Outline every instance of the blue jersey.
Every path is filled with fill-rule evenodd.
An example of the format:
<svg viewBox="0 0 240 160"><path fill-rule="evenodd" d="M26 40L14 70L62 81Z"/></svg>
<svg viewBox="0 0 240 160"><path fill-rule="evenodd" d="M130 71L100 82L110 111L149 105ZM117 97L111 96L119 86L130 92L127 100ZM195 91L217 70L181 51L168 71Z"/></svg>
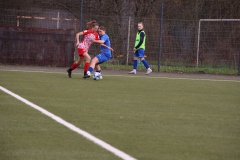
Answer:
<svg viewBox="0 0 240 160"><path fill-rule="evenodd" d="M105 35L100 36L100 40L103 40L105 45L111 47L109 36L107 34L103 34ZM110 58L112 57L111 54L111 50L110 50L104 46L101 45L100 48L101 46L101 53L102 53L106 54L104 55Z"/></svg>

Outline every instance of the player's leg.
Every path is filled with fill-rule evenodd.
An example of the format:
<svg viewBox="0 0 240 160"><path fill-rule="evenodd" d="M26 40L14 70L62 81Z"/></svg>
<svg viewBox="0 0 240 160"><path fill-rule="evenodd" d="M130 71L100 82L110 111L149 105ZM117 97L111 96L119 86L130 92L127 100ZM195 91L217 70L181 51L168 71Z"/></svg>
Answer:
<svg viewBox="0 0 240 160"><path fill-rule="evenodd" d="M71 78L72 78L72 72L76 67L77 69L77 65L78 67L82 62L84 58L82 57L84 56L79 56L78 61L74 62L71 67L67 70L68 73L68 77Z"/></svg>
<svg viewBox="0 0 240 160"><path fill-rule="evenodd" d="M96 64L95 66L95 70L99 72L101 72L101 68L99 64Z"/></svg>
<svg viewBox="0 0 240 160"><path fill-rule="evenodd" d="M71 67L67 70L69 78L71 78L72 71L76 68L78 67L76 66L79 66L81 64L82 60L79 55L79 60L73 63Z"/></svg>
<svg viewBox="0 0 240 160"><path fill-rule="evenodd" d="M91 62L91 64L88 71L91 73L99 62L99 59L97 57L97 56L93 58Z"/></svg>
<svg viewBox="0 0 240 160"><path fill-rule="evenodd" d="M144 55L144 51L145 53L144 49L139 49L139 57L141 61L144 65L147 70L146 75L150 74L152 72L151 67L150 69L148 62L145 60Z"/></svg>
<svg viewBox="0 0 240 160"><path fill-rule="evenodd" d="M139 50L135 51L133 61L134 59L133 64L133 69L130 73L129 71L129 74L136 74L137 67L138 63L138 58L139 56L138 51Z"/></svg>
<svg viewBox="0 0 240 160"><path fill-rule="evenodd" d="M98 72L100 76L98 77L101 79L103 79L101 72L101 68L99 63L95 65L95 69L97 73Z"/></svg>
<svg viewBox="0 0 240 160"><path fill-rule="evenodd" d="M104 53L101 53L99 54L95 57L92 59L91 64L87 73L88 74L87 78L90 77L91 73L95 67L96 73L97 71L100 75L100 79L102 79L101 73L101 69L99 64L103 63L109 60L110 58L111 57L107 57Z"/></svg>
<svg viewBox="0 0 240 160"><path fill-rule="evenodd" d="M84 78L89 78L91 75L91 73L95 67L95 65L99 62L97 57L94 57L91 62L90 67L89 67L87 72L84 76Z"/></svg>
<svg viewBox="0 0 240 160"><path fill-rule="evenodd" d="M90 56L86 51L83 55L86 61L85 60L84 71L84 76L86 75L90 64L91 58ZM86 77L82 77L84 78Z"/></svg>
<svg viewBox="0 0 240 160"><path fill-rule="evenodd" d="M86 52L82 49L78 48L78 54L79 56L78 61L74 62L71 67L67 70L69 78L71 78L72 71L75 69L80 65L84 58L82 54L82 53Z"/></svg>
<svg viewBox="0 0 240 160"><path fill-rule="evenodd" d="M102 79L102 74L100 64L107 62L110 58L109 56L106 56L106 54L102 53L101 54L97 56L98 60L99 60L98 63L96 63L95 67L96 73L97 71L100 75L100 79Z"/></svg>

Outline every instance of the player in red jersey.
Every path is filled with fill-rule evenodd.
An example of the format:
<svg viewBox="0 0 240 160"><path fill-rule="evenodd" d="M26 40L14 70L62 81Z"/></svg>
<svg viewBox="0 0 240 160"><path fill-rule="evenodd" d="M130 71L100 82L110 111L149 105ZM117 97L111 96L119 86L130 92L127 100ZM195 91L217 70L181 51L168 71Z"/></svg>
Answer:
<svg viewBox="0 0 240 160"><path fill-rule="evenodd" d="M99 27L98 23L94 20L87 23L88 30L85 30L76 34L76 45L78 48L78 52L79 58L77 62L74 62L72 66L67 70L69 78L71 78L72 70L73 70L78 67L77 66L81 64L81 62L85 59L86 61L84 67L84 75L87 73L91 59L91 58L88 53L88 52L90 45L94 42L99 43L101 44L105 42L101 40L100 41L99 36L97 32ZM79 36L84 36L81 42L79 42Z"/></svg>

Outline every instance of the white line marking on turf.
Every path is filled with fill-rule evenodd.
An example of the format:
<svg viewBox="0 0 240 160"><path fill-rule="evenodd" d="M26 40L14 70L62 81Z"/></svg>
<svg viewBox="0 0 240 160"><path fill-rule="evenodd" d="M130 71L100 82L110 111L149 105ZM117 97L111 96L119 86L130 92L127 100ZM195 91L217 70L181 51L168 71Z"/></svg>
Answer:
<svg viewBox="0 0 240 160"><path fill-rule="evenodd" d="M97 138L85 131L78 128L72 124L55 115L40 107L27 100L16 94L12 92L1 86L0 85L0 89L6 93L12 96L28 105L37 110L61 124L70 129L73 131L74 131L91 141L92 141L98 145L111 152L117 156L125 160L136 160L136 159L127 154L120 150L119 150L116 148Z"/></svg>
<svg viewBox="0 0 240 160"><path fill-rule="evenodd" d="M138 77L142 78L146 78L163 79L180 80L188 80L201 81L205 81L222 82L235 82L240 83L240 80L235 80L225 79L227 80L221 79L214 79L198 78L193 78L177 77L165 77L155 76L153 77L144 75L140 76L134 75L135 76L127 75L105 75L104 73L104 76L116 76L114 77L119 76L121 77L140 78ZM22 72L39 73L52 73L63 74L67 74L64 72L55 72L45 71L41 70L37 71L18 70L1 69L0 70L5 71L16 71L14 72L18 71ZM73 73L76 74L82 74L80 73Z"/></svg>

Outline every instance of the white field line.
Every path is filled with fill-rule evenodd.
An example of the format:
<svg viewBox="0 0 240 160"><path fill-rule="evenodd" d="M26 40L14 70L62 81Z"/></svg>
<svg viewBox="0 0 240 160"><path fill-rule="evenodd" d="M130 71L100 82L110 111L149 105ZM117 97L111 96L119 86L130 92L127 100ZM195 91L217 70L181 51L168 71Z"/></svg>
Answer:
<svg viewBox="0 0 240 160"><path fill-rule="evenodd" d="M222 82L235 82L240 83L240 80L236 80L224 79L213 79L197 78L192 78L176 77L162 77L154 76L156 77L146 76L142 76L144 75L140 76L134 75L135 76L131 75L108 75L104 74L104 76L115 76L130 77L130 78L133 77L149 78L160 79L164 79L181 80L188 80L201 81L205 81ZM19 70L12 70L4 69L0 69L0 70L5 71L25 72L40 73L51 73L66 74L67 76L67 71L66 73L64 72L56 72L40 71L35 71ZM76 74L82 74L80 73L73 73Z"/></svg>
<svg viewBox="0 0 240 160"><path fill-rule="evenodd" d="M35 109L41 112L47 116L51 118L61 124L73 131L74 131L91 141L95 143L105 149L119 157L125 160L136 160L136 159L127 154L120 150L95 137L87 132L79 128L57 116L38 106L29 101L14 93L1 86L0 85L0 89L6 93L12 96L26 104Z"/></svg>

